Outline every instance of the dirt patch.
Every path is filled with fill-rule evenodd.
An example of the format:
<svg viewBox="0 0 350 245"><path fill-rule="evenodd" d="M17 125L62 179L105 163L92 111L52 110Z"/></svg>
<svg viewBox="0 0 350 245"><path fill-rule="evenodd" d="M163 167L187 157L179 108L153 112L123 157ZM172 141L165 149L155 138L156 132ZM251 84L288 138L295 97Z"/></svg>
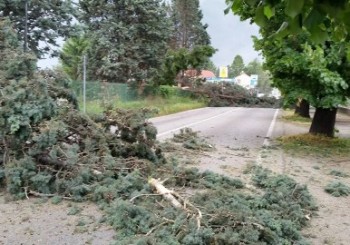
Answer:
<svg viewBox="0 0 350 245"><path fill-rule="evenodd" d="M56 205L51 203L50 200L45 200L38 198L33 198L26 200L6 202L5 197L0 194L0 245L7 245L34 244L36 245L43 244L57 245L70 244L80 245L87 244L109 244L113 240L114 232L112 228L102 223L103 219L102 214L95 204L85 203L75 203L64 201Z"/></svg>

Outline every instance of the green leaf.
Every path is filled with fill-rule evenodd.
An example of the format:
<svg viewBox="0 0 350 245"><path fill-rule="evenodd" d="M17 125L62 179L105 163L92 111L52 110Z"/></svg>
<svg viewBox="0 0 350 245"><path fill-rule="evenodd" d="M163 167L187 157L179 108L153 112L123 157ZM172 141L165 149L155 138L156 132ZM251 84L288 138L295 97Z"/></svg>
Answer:
<svg viewBox="0 0 350 245"><path fill-rule="evenodd" d="M329 38L329 36L327 32L323 30L318 26L315 26L309 30L311 34L311 37L310 37L313 42L317 44L321 44L328 40Z"/></svg>
<svg viewBox="0 0 350 245"><path fill-rule="evenodd" d="M227 7L224 11L225 16L226 15L229 14L230 10L231 10L231 6Z"/></svg>
<svg viewBox="0 0 350 245"><path fill-rule="evenodd" d="M224 14L227 15L230 11L232 8L233 2L231 1L226 0L227 8L224 10Z"/></svg>
<svg viewBox="0 0 350 245"><path fill-rule="evenodd" d="M300 33L300 32L302 29L302 22L301 17L302 19L301 15L298 15L298 16L290 21L289 22L288 31L289 29L290 33L295 34Z"/></svg>
<svg viewBox="0 0 350 245"><path fill-rule="evenodd" d="M245 1L248 5L252 6L255 6L257 4L258 0L247 0Z"/></svg>
<svg viewBox="0 0 350 245"><path fill-rule="evenodd" d="M347 61L350 62L350 45L348 42L346 49L346 53Z"/></svg>
<svg viewBox="0 0 350 245"><path fill-rule="evenodd" d="M232 11L235 12L239 11L241 9L242 5L242 0L234 0L232 6Z"/></svg>
<svg viewBox="0 0 350 245"><path fill-rule="evenodd" d="M304 26L308 29L311 29L315 26L317 26L323 22L325 18L325 15L318 10L317 9L313 9L306 18L304 22Z"/></svg>
<svg viewBox="0 0 350 245"><path fill-rule="evenodd" d="M275 8L271 7L270 5L266 5L265 7L264 5L264 12L265 16L269 19L275 15Z"/></svg>
<svg viewBox="0 0 350 245"><path fill-rule="evenodd" d="M287 22L283 22L279 29L278 28L277 32L270 36L271 38L275 38L279 39L284 37L288 35L288 29L289 23Z"/></svg>
<svg viewBox="0 0 350 245"><path fill-rule="evenodd" d="M288 0L287 2L285 11L286 13L289 17L294 18L299 14L301 13L304 5L304 0Z"/></svg>
<svg viewBox="0 0 350 245"><path fill-rule="evenodd" d="M260 5L256 10L256 14L255 17L254 22L261 27L265 26L266 22L267 24L267 19L264 12L264 6Z"/></svg>

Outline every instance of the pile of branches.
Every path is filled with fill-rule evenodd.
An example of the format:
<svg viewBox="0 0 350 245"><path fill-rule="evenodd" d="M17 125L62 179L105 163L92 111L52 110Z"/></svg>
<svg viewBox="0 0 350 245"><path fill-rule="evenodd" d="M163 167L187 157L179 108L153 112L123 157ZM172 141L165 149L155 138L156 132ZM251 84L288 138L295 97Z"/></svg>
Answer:
<svg viewBox="0 0 350 245"><path fill-rule="evenodd" d="M209 144L205 139L201 138L198 134L198 132L194 131L190 128L182 128L184 129L180 129L180 132L174 135L172 139L173 142L182 144L183 147L187 149L194 150L208 150L213 149L213 145Z"/></svg>
<svg viewBox="0 0 350 245"><path fill-rule="evenodd" d="M246 188L241 180L225 177L214 173L185 168L173 158L166 160L156 140L157 129L147 121L150 111L146 110L132 111L107 108L104 113L93 118L81 113L77 109L76 100L70 90L52 76L37 74L35 78L11 82L1 81L2 92L0 118L0 187L15 198L48 197L68 199L74 201L95 201L106 213L106 221L116 229L118 240L116 244L289 244L306 244L300 232L301 228L306 225L310 214L315 210L315 206L305 186L300 186L287 176L275 176L265 170L258 168L252 172L253 180L258 191L254 192ZM66 99L67 103L60 105L59 100ZM183 138L180 133L177 139Z"/></svg>
<svg viewBox="0 0 350 245"><path fill-rule="evenodd" d="M257 93L253 90L249 90L239 85L226 82L221 83L207 83L192 89L192 92L196 94L204 97L209 99L209 106L218 107L234 106L247 107L273 108L281 107L281 101L272 97L266 97L268 96L261 97L257 97Z"/></svg>

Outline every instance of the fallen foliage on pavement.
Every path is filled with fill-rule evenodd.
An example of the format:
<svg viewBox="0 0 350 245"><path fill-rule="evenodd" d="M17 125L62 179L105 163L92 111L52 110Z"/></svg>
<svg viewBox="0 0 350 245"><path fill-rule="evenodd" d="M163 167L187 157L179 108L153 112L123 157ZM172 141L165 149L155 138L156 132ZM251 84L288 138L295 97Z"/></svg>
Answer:
<svg viewBox="0 0 350 245"><path fill-rule="evenodd" d="M246 107L272 108L277 108L281 107L281 100L271 97L266 96L260 97L257 96L256 91L249 90L239 85L232 83L225 82L221 83L207 83L197 87L191 89L192 92L198 95L205 97L209 99L208 106L219 107L235 106Z"/></svg>
<svg viewBox="0 0 350 245"><path fill-rule="evenodd" d="M66 88L60 93L59 81L39 75L33 80L24 79L19 82L1 82L4 99L1 101L0 158L0 187L15 199L39 197L51 197L55 200L66 199L79 202L94 201L106 214L106 222L115 228L117 235L115 244L264 244L307 244L300 231L307 223L316 208L306 187L285 176L276 176L265 169L254 168L251 173L255 189L247 188L241 180L227 177L210 172L202 172L194 168L186 168L174 158L167 159L156 139L157 129L145 119L150 115L147 109L137 111L108 109L101 115L91 118L77 110L74 97ZM204 141L199 144L196 137L192 137L192 142L182 147L194 149L188 145L208 145ZM186 143L188 139L184 140L184 134L180 134L174 138ZM62 105L58 102L63 98L68 102ZM194 136L194 132L182 132Z"/></svg>

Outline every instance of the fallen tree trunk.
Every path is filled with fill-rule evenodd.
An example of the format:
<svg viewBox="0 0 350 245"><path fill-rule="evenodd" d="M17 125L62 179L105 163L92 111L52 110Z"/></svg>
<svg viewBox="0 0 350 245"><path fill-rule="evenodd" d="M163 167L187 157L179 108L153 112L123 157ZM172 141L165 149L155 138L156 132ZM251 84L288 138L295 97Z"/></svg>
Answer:
<svg viewBox="0 0 350 245"><path fill-rule="evenodd" d="M169 201L173 207L181 209L189 213L195 212L198 213L193 215L196 219L197 225L197 229L200 229L201 226L202 212L192 204L188 202L182 197L179 194L168 189L163 185L163 182L153 178L151 178L148 182L149 184L157 190L158 194L162 195L165 199ZM186 208L187 205L191 207L193 209L192 212ZM180 203L177 199L177 198L181 200L183 204Z"/></svg>
<svg viewBox="0 0 350 245"><path fill-rule="evenodd" d="M151 186L155 188L159 194L160 194L167 200L171 203L173 207L177 208L184 209L183 205L173 196L172 191L163 186L163 183L157 179L151 178L148 182Z"/></svg>

